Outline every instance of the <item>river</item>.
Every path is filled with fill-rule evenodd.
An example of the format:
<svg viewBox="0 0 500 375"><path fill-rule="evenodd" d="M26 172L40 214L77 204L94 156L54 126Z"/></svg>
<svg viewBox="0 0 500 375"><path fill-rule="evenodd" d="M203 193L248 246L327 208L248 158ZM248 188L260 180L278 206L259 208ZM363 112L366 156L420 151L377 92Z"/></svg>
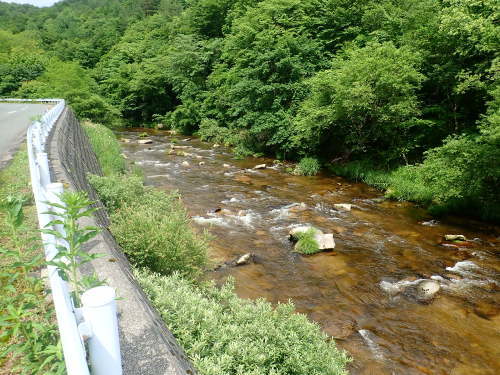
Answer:
<svg viewBox="0 0 500 375"><path fill-rule="evenodd" d="M262 158L234 159L229 151L191 137L171 136L161 130L149 133L153 144L139 145L139 130L120 132L124 154L144 171L147 184L169 190L179 190L195 227L200 230L207 229L213 234L212 254L214 269L206 275L220 284L230 275L236 279L236 291L240 297L253 299L263 297L274 303L292 301L300 312L319 324L326 333L335 338L338 346L348 351L354 359L349 368L351 374L392 374L495 375L500 373L500 228L459 217L436 222L422 209L410 203L385 200L382 194L369 186L326 174L313 177L295 176L285 172L286 165L273 164L273 160ZM312 225L327 233L334 233L336 249L304 257L293 252L293 245L288 239L288 230L299 225ZM415 288L424 279L437 280L441 288L434 298L424 301L419 298ZM231 261L246 253L254 253L254 261L249 265L218 267L214 265ZM442 242L445 234L460 234L472 240L458 244ZM350 211L335 209L337 203L353 204ZM266 169L253 169L257 164L267 164Z"/></svg>

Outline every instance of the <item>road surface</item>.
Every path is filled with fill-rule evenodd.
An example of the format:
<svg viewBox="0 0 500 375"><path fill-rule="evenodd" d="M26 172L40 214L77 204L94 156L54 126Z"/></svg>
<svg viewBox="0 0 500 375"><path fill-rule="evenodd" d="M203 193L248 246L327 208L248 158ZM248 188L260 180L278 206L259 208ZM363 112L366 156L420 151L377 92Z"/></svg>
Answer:
<svg viewBox="0 0 500 375"><path fill-rule="evenodd" d="M2 167L5 162L10 159L11 155L19 145L25 137L27 128L33 118L33 117L41 115L52 106L48 104L12 103L4 103L0 102L0 167Z"/></svg>

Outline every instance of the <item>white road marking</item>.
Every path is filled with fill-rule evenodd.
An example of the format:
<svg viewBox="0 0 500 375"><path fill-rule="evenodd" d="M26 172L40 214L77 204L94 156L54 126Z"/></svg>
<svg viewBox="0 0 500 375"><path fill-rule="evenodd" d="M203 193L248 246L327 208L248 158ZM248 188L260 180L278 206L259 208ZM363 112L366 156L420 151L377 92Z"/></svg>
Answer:
<svg viewBox="0 0 500 375"><path fill-rule="evenodd" d="M14 111L10 111L6 113L8 114L12 114L18 112L15 110Z"/></svg>

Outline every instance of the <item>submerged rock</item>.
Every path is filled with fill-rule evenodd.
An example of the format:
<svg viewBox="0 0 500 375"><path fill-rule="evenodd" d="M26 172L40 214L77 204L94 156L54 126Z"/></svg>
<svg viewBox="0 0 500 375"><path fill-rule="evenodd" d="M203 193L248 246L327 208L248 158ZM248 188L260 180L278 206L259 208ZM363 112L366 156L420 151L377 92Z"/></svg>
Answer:
<svg viewBox="0 0 500 375"><path fill-rule="evenodd" d="M182 166L187 167L191 166L190 165L189 162L185 161L183 161L182 164Z"/></svg>
<svg viewBox="0 0 500 375"><path fill-rule="evenodd" d="M340 210L347 211L351 211L352 205L353 204L341 203L339 204L334 204L334 208Z"/></svg>
<svg viewBox="0 0 500 375"><path fill-rule="evenodd" d="M140 144L151 144L154 142L150 139L141 139L143 140L138 140L137 143Z"/></svg>

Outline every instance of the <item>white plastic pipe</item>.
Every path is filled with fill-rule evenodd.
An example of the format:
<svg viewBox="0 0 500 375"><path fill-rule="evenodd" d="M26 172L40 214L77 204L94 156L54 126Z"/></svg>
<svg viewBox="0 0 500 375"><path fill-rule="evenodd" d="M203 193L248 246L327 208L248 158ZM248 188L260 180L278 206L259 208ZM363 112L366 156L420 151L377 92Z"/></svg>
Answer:
<svg viewBox="0 0 500 375"><path fill-rule="evenodd" d="M89 357L92 375L121 375L122 371L117 319L115 295L114 288L107 286L99 286L86 291L81 298L83 307L82 310L85 322L90 325L92 336L88 341Z"/></svg>

